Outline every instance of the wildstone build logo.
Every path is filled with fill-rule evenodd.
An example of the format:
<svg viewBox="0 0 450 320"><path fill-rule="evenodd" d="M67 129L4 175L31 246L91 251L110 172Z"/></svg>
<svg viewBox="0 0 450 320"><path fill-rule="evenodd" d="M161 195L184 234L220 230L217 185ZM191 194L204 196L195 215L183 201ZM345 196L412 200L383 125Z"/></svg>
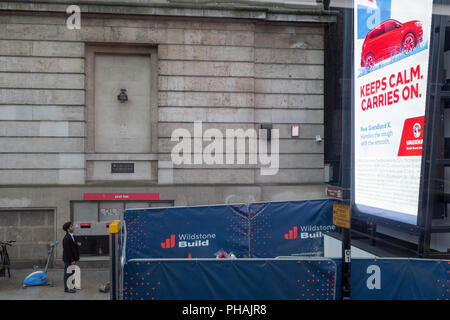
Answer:
<svg viewBox="0 0 450 320"><path fill-rule="evenodd" d="M163 242L161 242L161 248L166 249L177 247L177 248L196 247L206 247L210 245L210 240L216 239L216 234L204 234L186 233L184 234L178 234L178 236L172 235ZM176 238L178 239L178 244L176 247Z"/></svg>
<svg viewBox="0 0 450 320"><path fill-rule="evenodd" d="M296 226L294 226L292 230L289 230L287 234L284 235L284 236L286 240L290 240L297 239L298 235L298 227Z"/></svg>
<svg viewBox="0 0 450 320"><path fill-rule="evenodd" d="M164 242L161 242L161 248L167 248L165 249L172 248L175 246L175 235L171 235L169 239L168 237Z"/></svg>
<svg viewBox="0 0 450 320"><path fill-rule="evenodd" d="M335 230L335 225L308 225L306 226L295 226L290 230L289 230L287 234L284 234L284 238L287 240L294 240L298 238L301 240L308 239L314 239L323 237L323 233L330 232Z"/></svg>

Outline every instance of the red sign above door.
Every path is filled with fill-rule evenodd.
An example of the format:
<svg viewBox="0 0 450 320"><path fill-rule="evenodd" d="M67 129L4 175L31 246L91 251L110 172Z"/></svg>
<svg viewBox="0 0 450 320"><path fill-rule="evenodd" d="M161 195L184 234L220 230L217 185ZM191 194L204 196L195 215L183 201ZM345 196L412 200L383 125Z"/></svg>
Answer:
<svg viewBox="0 0 450 320"><path fill-rule="evenodd" d="M159 200L159 193L83 193L83 200L87 201L91 200L104 201L113 201L118 200L116 201L131 200Z"/></svg>

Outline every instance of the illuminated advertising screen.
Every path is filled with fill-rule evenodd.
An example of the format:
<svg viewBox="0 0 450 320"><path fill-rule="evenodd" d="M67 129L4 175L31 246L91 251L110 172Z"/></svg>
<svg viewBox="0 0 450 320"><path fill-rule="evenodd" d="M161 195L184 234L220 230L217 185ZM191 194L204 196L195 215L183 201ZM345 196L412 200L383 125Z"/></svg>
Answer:
<svg viewBox="0 0 450 320"><path fill-rule="evenodd" d="M373 215L410 224L417 224L425 109L426 103L431 21L432 13L432 0L355 0L354 22L354 202L359 212Z"/></svg>

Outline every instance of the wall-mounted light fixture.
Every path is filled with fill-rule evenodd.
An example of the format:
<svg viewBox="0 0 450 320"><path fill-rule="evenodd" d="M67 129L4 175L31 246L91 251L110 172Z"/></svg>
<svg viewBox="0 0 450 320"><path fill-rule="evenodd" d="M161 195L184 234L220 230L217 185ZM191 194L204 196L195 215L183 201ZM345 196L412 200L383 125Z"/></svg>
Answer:
<svg viewBox="0 0 450 320"><path fill-rule="evenodd" d="M271 131L273 126L271 125L273 124L269 124L267 123L265 124L261 124L260 127L262 130L266 130L266 134L267 140L271 140Z"/></svg>
<svg viewBox="0 0 450 320"><path fill-rule="evenodd" d="M120 93L117 97L120 102L123 103L127 101L128 101L128 97L126 93L127 90L125 89L120 89L121 92Z"/></svg>

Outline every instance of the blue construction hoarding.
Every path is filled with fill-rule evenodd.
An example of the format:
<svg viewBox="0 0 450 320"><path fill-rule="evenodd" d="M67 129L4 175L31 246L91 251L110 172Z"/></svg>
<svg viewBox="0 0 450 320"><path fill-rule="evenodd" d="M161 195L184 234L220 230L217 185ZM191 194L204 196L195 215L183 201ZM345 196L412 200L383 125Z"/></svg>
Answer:
<svg viewBox="0 0 450 320"><path fill-rule="evenodd" d="M123 217L126 229L126 259L141 258L215 258L215 253L221 250L232 252L237 258L262 257L272 257L288 255L317 256L323 256L323 233L334 230L332 223L332 208L333 200L325 199L318 200L260 203L245 205L231 205L161 208L126 210Z"/></svg>
<svg viewBox="0 0 450 320"><path fill-rule="evenodd" d="M126 259L141 258L157 258L161 257L170 258L177 258L200 257L204 258L215 257L215 253L221 249L231 251L238 257L248 257L248 217L239 213L232 206L222 206L181 207L169 208L160 208L140 210L127 210L124 214L124 220L126 228Z"/></svg>
<svg viewBox="0 0 450 320"><path fill-rule="evenodd" d="M253 300L339 299L341 290L341 259L323 259L323 233L332 230L332 200L322 199L304 201L261 203L246 205L231 205L128 210L124 212L120 249L122 267L120 271L121 284L120 299L183 299L202 300L206 299ZM448 300L450 296L450 261L415 259L352 259L352 299L375 300L424 300ZM238 259L213 259L219 250L233 252Z"/></svg>
<svg viewBox="0 0 450 320"><path fill-rule="evenodd" d="M336 264L331 260L326 261L314 260L304 261L293 258L289 260L265 259L192 259L180 260L134 259L127 262L124 269L125 279L123 290L123 300L129 300L242 300L333 300L335 296L335 284Z"/></svg>
<svg viewBox="0 0 450 320"><path fill-rule="evenodd" d="M352 259L351 271L352 279L351 283L352 293L352 299L359 300L448 300L450 297L450 261L442 260L412 259Z"/></svg>

